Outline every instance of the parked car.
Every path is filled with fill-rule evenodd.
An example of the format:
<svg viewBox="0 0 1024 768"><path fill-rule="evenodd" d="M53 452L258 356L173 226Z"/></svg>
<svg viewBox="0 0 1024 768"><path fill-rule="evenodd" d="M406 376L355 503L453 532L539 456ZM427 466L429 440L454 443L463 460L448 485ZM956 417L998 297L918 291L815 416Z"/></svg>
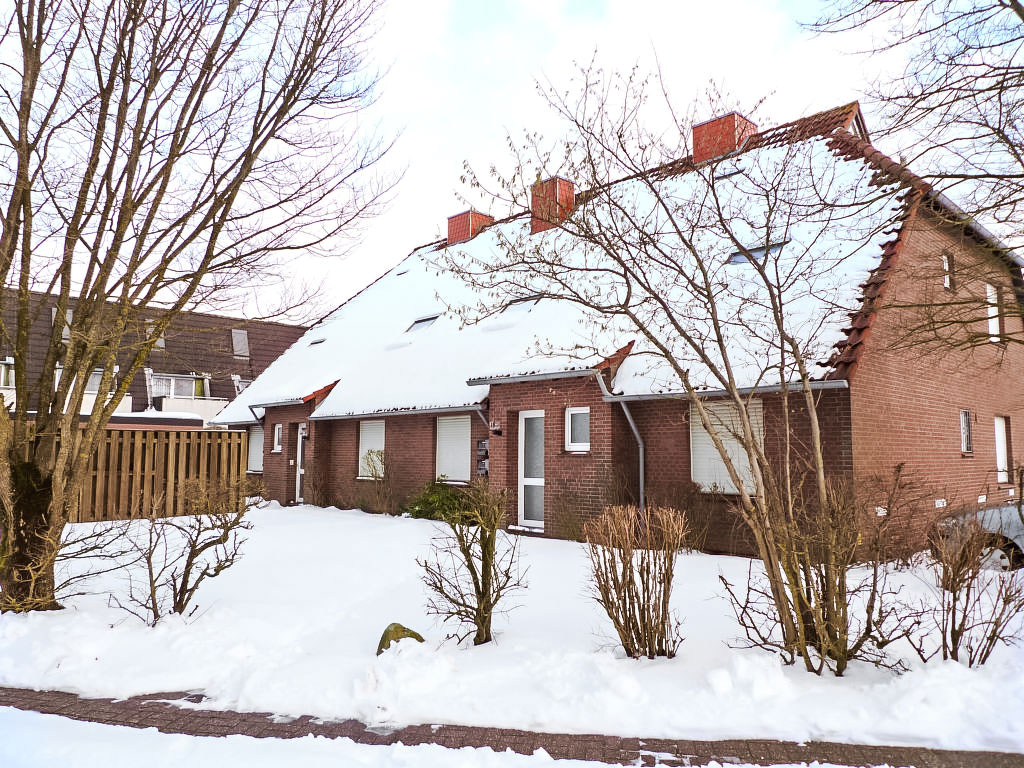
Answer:
<svg viewBox="0 0 1024 768"><path fill-rule="evenodd" d="M952 552L957 551L956 542L967 542L969 537L980 528L990 538L981 552L988 567L1003 570L1010 570L1024 567L1024 512L1014 504L969 511L954 512L938 521L935 531L936 538L932 540L932 550L937 556L939 551Z"/></svg>

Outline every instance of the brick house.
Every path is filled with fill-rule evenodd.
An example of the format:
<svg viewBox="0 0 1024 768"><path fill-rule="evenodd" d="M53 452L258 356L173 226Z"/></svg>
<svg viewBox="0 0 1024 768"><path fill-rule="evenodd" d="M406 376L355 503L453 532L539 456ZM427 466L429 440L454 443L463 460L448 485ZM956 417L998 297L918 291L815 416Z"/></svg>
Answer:
<svg viewBox="0 0 1024 768"><path fill-rule="evenodd" d="M152 352L145 369L135 376L109 426L120 428L194 429L201 428L305 332L305 328L276 322L252 321L195 312L183 312L175 318ZM35 321L30 331L27 373L30 382L39 380L46 351L56 318L56 296L38 293L33 295ZM14 402L13 357L0 340L0 392L8 406ZM11 328L16 324L13 302L8 302L3 311L4 326ZM97 393L87 391L82 410L90 410ZM129 349L119 356L123 365L127 365ZM130 332L125 339L126 346L134 343Z"/></svg>
<svg viewBox="0 0 1024 768"><path fill-rule="evenodd" d="M577 193L569 179L552 178L533 185L531 210L498 222L474 210L449 218L448 239L424 245L309 331L215 419L221 424L264 428L263 469L267 495L287 505L301 501L363 507L397 506L435 476L462 483L481 475L510 492L509 526L548 536L576 538L584 521L609 502L641 499L687 508L706 530L705 548L712 551L747 552L750 544L729 503L737 491L681 389L644 368L634 337L608 330L601 353L584 360L561 351L577 342L584 311L551 300L521 301L477 323L464 325L451 307L470 306L477 298L452 275L436 269L436 255L449 247L482 254L501 238L549 237L590 192ZM881 192L875 215L895 225L875 228L833 278L838 292L824 299L812 295L801 305L812 323L825 329L821 375L812 383L829 475L865 488L900 467L920 488L920 512L898 521L909 542L919 544L935 510L970 503L1003 503L1014 497L1013 468L1024 461L1024 440L1012 441L1011 422L1024 423L1024 345L1006 339L1024 339L1024 262L908 171L872 148L856 103L763 131L735 113L694 127L693 156L655 171L665 178L684 178L711 162L757 163L757 153L815 142L835 166L849 166ZM911 348L904 344L910 306L957 306L980 291L983 315L965 322L982 342L961 350L939 341ZM778 383L754 377L749 386L766 455L782 456L784 442L807 442L808 413L792 401L785 421ZM728 419L723 393L708 384L702 396ZM375 451L383 452L387 483L373 476Z"/></svg>

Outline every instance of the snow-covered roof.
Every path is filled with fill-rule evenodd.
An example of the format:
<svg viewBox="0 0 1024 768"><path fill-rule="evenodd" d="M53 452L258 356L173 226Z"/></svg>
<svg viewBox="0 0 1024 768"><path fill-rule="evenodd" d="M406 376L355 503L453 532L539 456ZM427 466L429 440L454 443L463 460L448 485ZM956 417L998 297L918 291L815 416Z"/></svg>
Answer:
<svg viewBox="0 0 1024 768"><path fill-rule="evenodd" d="M488 301L455 276L437 268L444 241L421 247L310 330L270 366L213 420L222 424L253 423L263 407L304 401L320 389L331 388L313 412L313 418L344 418L373 414L477 407L488 395L490 381L587 371L638 335L621 324L595 323L578 305L553 300L525 301L474 324L464 324L452 309ZM813 360L825 361L846 336L850 313L861 307L862 285L877 266L907 185L892 176L880 178L877 165L830 145L828 125L824 135L812 131L780 141L778 131L768 132L737 160L738 173L715 183L726 211L735 208L734 233L749 230L751 249L766 237L749 202L782 162L794 164L792 173L823 174L837 206L821 215L790 216L770 258L784 285L788 326ZM735 243L712 226L697 229L695 245L713 273L735 377L740 386L770 385L763 375L765 353L778 343L771 321L771 309L748 264L734 262ZM601 257L589 245L558 229L530 236L528 214L496 223L471 240L457 245L466 259L484 265L500 259L501 243L544 237L563 254L570 279L594 279L578 269ZM640 342L619 368L611 387L615 394L630 396L679 392L683 388L675 372ZM658 215L658 202L644 182L634 179L615 183L615 192L649 220ZM657 175L667 194L687 199L701 182L696 173L663 171ZM717 381L682 343L672 350L688 369L695 386L717 390ZM667 274L662 290L681 306L692 299L688 287ZM698 326L708 321L697 313L688 320ZM794 159L793 146L800 145L802 155ZM596 290L616 290L613 284Z"/></svg>

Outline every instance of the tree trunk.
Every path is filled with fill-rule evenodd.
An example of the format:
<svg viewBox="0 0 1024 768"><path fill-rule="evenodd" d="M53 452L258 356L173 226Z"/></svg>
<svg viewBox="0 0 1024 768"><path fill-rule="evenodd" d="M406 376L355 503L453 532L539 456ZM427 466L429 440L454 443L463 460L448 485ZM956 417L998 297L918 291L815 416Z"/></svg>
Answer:
<svg viewBox="0 0 1024 768"><path fill-rule="evenodd" d="M5 543L6 556L0 567L0 611L54 610L60 608L55 596L54 565L59 548L62 525L56 530L51 524L49 512L53 495L51 477L45 477L33 463L22 461L11 465L11 480L16 521L11 531L2 533L11 536L11 540Z"/></svg>

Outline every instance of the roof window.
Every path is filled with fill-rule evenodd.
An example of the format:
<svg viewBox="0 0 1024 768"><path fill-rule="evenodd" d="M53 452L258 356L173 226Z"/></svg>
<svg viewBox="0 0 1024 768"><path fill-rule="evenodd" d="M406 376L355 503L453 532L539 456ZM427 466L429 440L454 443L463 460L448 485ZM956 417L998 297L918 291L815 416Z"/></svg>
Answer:
<svg viewBox="0 0 1024 768"><path fill-rule="evenodd" d="M309 342L309 346L317 345L325 342L326 338L324 337L320 337L313 339Z"/></svg>
<svg viewBox="0 0 1024 768"><path fill-rule="evenodd" d="M767 255L775 255L781 252L784 246L788 241L784 241L766 246L746 249L746 252L742 251L735 251L731 253L728 260L728 264L746 264L752 261L764 261Z"/></svg>
<svg viewBox="0 0 1024 768"><path fill-rule="evenodd" d="M414 321L409 327L406 332L411 332L423 329L434 323L440 315L435 313L434 315L423 317Z"/></svg>

